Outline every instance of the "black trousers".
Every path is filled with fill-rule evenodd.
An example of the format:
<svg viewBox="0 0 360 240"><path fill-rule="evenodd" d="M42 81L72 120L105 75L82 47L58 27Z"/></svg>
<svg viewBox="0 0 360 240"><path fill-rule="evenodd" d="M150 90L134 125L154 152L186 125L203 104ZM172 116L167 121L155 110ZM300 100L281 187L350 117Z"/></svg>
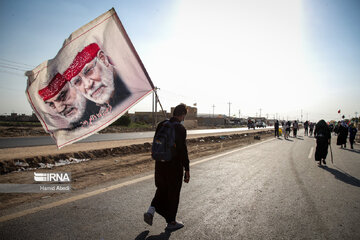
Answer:
<svg viewBox="0 0 360 240"><path fill-rule="evenodd" d="M352 148L353 148L354 140L355 140L355 136L352 138L351 136L349 139L351 147Z"/></svg>
<svg viewBox="0 0 360 240"><path fill-rule="evenodd" d="M275 137L279 137L279 128L275 128Z"/></svg>
<svg viewBox="0 0 360 240"><path fill-rule="evenodd" d="M154 206L157 213L165 218L166 222L169 223L176 220L176 217L179 203L180 193L182 185L183 173L183 167L177 162L164 163L162 162L155 162L155 178L156 192L151 204L151 206Z"/></svg>

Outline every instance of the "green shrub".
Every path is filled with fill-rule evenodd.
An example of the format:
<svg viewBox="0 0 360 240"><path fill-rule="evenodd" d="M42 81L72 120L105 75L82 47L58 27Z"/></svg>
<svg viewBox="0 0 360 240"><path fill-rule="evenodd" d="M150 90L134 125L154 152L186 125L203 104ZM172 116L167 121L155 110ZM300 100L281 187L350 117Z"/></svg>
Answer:
<svg viewBox="0 0 360 240"><path fill-rule="evenodd" d="M130 125L131 121L130 117L128 115L125 115L121 116L118 120L113 123L113 125L128 126Z"/></svg>

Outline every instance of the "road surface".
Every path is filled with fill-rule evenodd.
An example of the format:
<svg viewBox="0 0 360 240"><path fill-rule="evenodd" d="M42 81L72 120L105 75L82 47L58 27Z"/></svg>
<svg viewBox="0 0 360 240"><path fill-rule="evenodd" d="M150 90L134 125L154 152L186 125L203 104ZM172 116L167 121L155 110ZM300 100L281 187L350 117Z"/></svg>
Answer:
<svg viewBox="0 0 360 240"><path fill-rule="evenodd" d="M318 167L314 160L314 152L315 142L313 138L301 137L288 140L273 139L218 155L191 161L191 179L189 184L183 184L178 215L178 219L184 221L184 228L172 233L164 232L165 222L159 215L155 215L153 227L143 223L143 212L146 211L155 191L154 181L151 173L122 180L87 190L87 194L80 192L60 195L62 200L49 198L14 209L7 209L0 213L0 239L173 239L332 239L360 239L360 146L356 145L353 151L340 149L336 146L334 137L332 143L334 164L331 163L329 154L326 167Z"/></svg>
<svg viewBox="0 0 360 240"><path fill-rule="evenodd" d="M5 137L0 138L0 148L28 147L33 146L39 146L54 145L55 143L53 139L49 136L40 136L38 137L19 137L3 138ZM141 132L119 133L97 134L92 135L87 138L78 141L78 143L84 143L95 142L108 141L125 140L134 139L153 138L154 134L154 131L149 131L145 132ZM206 134L217 133L225 133L243 131L248 130L248 128L224 128L220 129L212 129L192 130L188 130L187 133L189 135ZM266 127L272 129L274 127Z"/></svg>

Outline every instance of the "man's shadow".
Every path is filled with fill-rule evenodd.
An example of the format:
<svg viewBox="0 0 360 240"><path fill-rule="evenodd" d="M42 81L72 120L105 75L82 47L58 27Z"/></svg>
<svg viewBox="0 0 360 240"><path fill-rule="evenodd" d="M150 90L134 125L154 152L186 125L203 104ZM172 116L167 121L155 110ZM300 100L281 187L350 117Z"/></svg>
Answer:
<svg viewBox="0 0 360 240"><path fill-rule="evenodd" d="M288 138L284 139L291 142L292 142L295 141Z"/></svg>
<svg viewBox="0 0 360 240"><path fill-rule="evenodd" d="M340 171L336 169L330 168L326 166L318 166L321 168L329 172L334 175L335 178L339 180L344 182L345 183L358 187L360 187L360 180L344 172Z"/></svg>
<svg viewBox="0 0 360 240"><path fill-rule="evenodd" d="M146 236L148 235L150 231L148 230L146 230L138 235L135 239L136 240L168 240L170 238L171 234L172 231L168 231L166 230L158 235Z"/></svg>

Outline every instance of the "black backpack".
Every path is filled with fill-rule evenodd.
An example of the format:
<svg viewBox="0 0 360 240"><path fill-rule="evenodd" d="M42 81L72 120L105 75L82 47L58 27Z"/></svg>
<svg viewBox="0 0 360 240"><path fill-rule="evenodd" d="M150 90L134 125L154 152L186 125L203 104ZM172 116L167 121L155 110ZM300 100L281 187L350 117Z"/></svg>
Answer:
<svg viewBox="0 0 360 240"><path fill-rule="evenodd" d="M176 147L175 140L175 125L180 124L177 122L170 122L170 120L167 120L160 124L158 132L155 135L153 139L152 149L152 153L151 155L154 160L164 162L169 162L172 160L174 152Z"/></svg>

